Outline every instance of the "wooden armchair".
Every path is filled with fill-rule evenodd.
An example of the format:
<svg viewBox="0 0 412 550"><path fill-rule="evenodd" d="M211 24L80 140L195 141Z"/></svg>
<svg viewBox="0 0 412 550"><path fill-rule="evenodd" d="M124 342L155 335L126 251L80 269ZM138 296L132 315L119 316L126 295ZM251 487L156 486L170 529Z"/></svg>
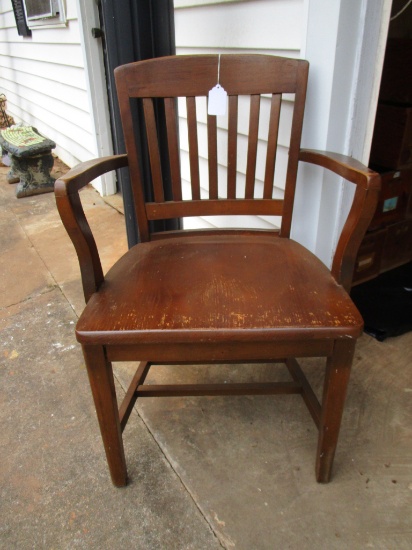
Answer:
<svg viewBox="0 0 412 550"><path fill-rule="evenodd" d="M59 212L79 256L86 306L76 326L76 336L82 346L112 480L116 486L126 485L127 475L122 433L137 398L194 395L301 394L319 431L315 476L320 483L330 479L355 345L364 325L348 294L356 253L376 206L380 177L353 159L338 155L300 149L308 68L307 61L260 55L206 55L167 57L128 64L115 70L127 154L82 163L56 182L55 191ZM351 181L356 187L353 203L338 243L331 272L306 248L289 238L299 160L320 165ZM104 276L94 240L81 207L78 191L98 175L127 165L130 171L140 239ZM231 363L285 363L291 375L291 382L193 385L149 385L144 383L150 367L160 364ZM216 82L220 62L220 84L228 92L227 175L224 182L218 171L222 135L214 115L202 116L207 130L208 165L208 189L204 191L199 170L198 111L197 96L205 97ZM150 221L208 215L281 217L280 230L229 229L187 230L151 233ZM274 174L282 94L294 94L293 115L284 199L273 199ZM146 201L131 111L131 101L142 102L149 152L153 200ZM239 96L251 96L248 139L245 184L240 184L237 170L238 114ZM173 197L165 200L153 98L163 103ZM176 98L185 98L191 198L183 197ZM295 358L304 357L325 357L325 382L320 404ZM115 396L112 361L137 361L141 362L119 410ZM260 104L270 102L270 115L264 122L268 128L263 184L255 185L257 160L262 158L259 123Z"/></svg>

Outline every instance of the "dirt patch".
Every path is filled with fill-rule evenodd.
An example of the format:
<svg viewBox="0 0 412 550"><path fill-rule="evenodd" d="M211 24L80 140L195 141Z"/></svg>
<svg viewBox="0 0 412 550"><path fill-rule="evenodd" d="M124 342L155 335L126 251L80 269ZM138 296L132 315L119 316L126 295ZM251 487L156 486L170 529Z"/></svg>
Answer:
<svg viewBox="0 0 412 550"><path fill-rule="evenodd" d="M69 171L70 168L57 157L53 155L54 159L54 164L53 169L51 173L52 177L56 178L57 179Z"/></svg>

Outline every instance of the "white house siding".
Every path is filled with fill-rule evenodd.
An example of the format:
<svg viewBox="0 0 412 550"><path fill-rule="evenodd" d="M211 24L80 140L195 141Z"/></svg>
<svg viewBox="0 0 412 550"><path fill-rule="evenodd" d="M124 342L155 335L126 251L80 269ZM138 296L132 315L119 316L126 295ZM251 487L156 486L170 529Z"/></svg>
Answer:
<svg viewBox="0 0 412 550"><path fill-rule="evenodd" d="M0 93L5 93L7 100L7 110L17 123L21 121L34 126L57 144L55 152L70 168L78 163L96 156L96 148L93 124L90 112L80 33L75 0L67 0L66 4L67 26L63 28L45 28L33 29L31 38L18 36L13 10L10 0L0 0Z"/></svg>
<svg viewBox="0 0 412 550"><path fill-rule="evenodd" d="M232 53L255 53L277 55L296 58L300 57L306 22L304 0L246 0L241 2L230 0L223 1L203 0L174 0L177 54ZM279 135L279 145L275 175L274 198L282 197L285 179L293 102L293 96L284 97L282 106ZM185 227L235 226L246 225L262 228L272 228L279 221L273 218L257 217L230 219L217 216L185 219ZM238 189L244 188L246 170L248 119L248 104L245 98L241 98L239 105L238 178ZM188 155L187 132L184 103L179 101L181 159L184 190L184 196L190 197L190 181ZM227 129L227 117L217 117L218 131L219 191L225 196L227 153L226 133ZM206 102L199 102L200 119L198 127L199 135L199 146L202 188L206 188L207 176L207 147ZM260 122L258 157L264 154L267 135L267 125L270 102L270 98L262 98ZM264 162L257 162L256 189L263 190Z"/></svg>

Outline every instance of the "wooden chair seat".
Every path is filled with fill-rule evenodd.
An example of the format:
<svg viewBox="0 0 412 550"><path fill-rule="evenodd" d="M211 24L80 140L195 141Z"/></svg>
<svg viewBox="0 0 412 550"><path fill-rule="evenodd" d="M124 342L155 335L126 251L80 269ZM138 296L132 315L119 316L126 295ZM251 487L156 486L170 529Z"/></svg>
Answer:
<svg viewBox="0 0 412 550"><path fill-rule="evenodd" d="M82 347L113 484L123 486L128 481L122 434L137 398L185 395L301 394L319 431L316 459L316 480L326 483L330 479L356 341L362 330L362 320L349 295L356 254L377 205L380 177L354 159L337 154L300 149L308 71L307 61L262 55L205 55L197 56L174 56L128 64L116 69L116 81L127 153L83 163L55 182L57 207L78 254L86 306L75 331ZM353 202L339 238L330 270L310 252L290 238L299 161L320 166L355 185ZM107 274L103 273L96 244L80 203L79 190L104 172L128 167L140 242L126 253ZM150 368L160 364L214 364L252 362L285 363L291 376L290 382L158 385L144 383ZM245 216L249 219L280 220L280 230L258 231L251 228L236 230L212 227L204 231L179 229L181 219L194 216ZM298 363L299 357L320 357L325 365L324 389L320 403ZM135 361L140 363L119 409L117 402L112 367L113 361ZM218 80L227 93L227 118L221 119L206 110L208 94ZM277 151L287 164L285 181L275 183ZM285 130L279 131L282 104L291 123L289 144ZM248 110L244 118L238 114L241 109ZM278 145L278 134L282 134L282 146ZM167 232L167 222L175 227Z"/></svg>
<svg viewBox="0 0 412 550"><path fill-rule="evenodd" d="M95 343L100 340L106 344L192 343L205 340L205 334L221 342L236 341L272 342L287 338L288 331L298 329L301 340L328 339L343 336L358 337L362 330L363 320L348 295L332 276L329 270L309 251L294 241L258 235L219 235L172 238L165 241L154 241L135 246L120 259L105 276L105 280L98 292L91 297L77 325L77 339L84 344ZM254 348L252 352L251 361L260 352ZM161 351L162 359L167 359L167 352ZM154 360L158 359L152 356L139 358ZM177 360L172 350L170 360Z"/></svg>

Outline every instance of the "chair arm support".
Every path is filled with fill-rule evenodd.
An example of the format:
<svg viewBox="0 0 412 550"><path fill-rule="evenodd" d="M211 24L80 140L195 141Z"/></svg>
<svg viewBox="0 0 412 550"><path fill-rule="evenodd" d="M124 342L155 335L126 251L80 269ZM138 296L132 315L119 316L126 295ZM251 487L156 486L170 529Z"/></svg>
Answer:
<svg viewBox="0 0 412 550"><path fill-rule="evenodd" d="M309 150L301 150L299 154L299 160L320 166L333 172L356 185L353 201L338 242L333 259L331 272L339 284L349 291L351 287L356 257L359 247L375 212L378 200L381 183L381 179L379 174L371 170L360 162L348 156L330 152Z"/></svg>
<svg viewBox="0 0 412 550"><path fill-rule="evenodd" d="M101 263L94 237L88 223L80 200L79 191L94 179L109 171L128 166L127 154L96 159L84 162L69 171L55 182L55 194L57 207L63 223L75 248L79 261L84 295L87 303L93 293L97 291L104 279Z"/></svg>
<svg viewBox="0 0 412 550"><path fill-rule="evenodd" d="M126 154L104 157L83 162L71 169L63 176L56 180L55 185L55 193L56 197L76 193L93 180L107 172L128 166L128 158Z"/></svg>

